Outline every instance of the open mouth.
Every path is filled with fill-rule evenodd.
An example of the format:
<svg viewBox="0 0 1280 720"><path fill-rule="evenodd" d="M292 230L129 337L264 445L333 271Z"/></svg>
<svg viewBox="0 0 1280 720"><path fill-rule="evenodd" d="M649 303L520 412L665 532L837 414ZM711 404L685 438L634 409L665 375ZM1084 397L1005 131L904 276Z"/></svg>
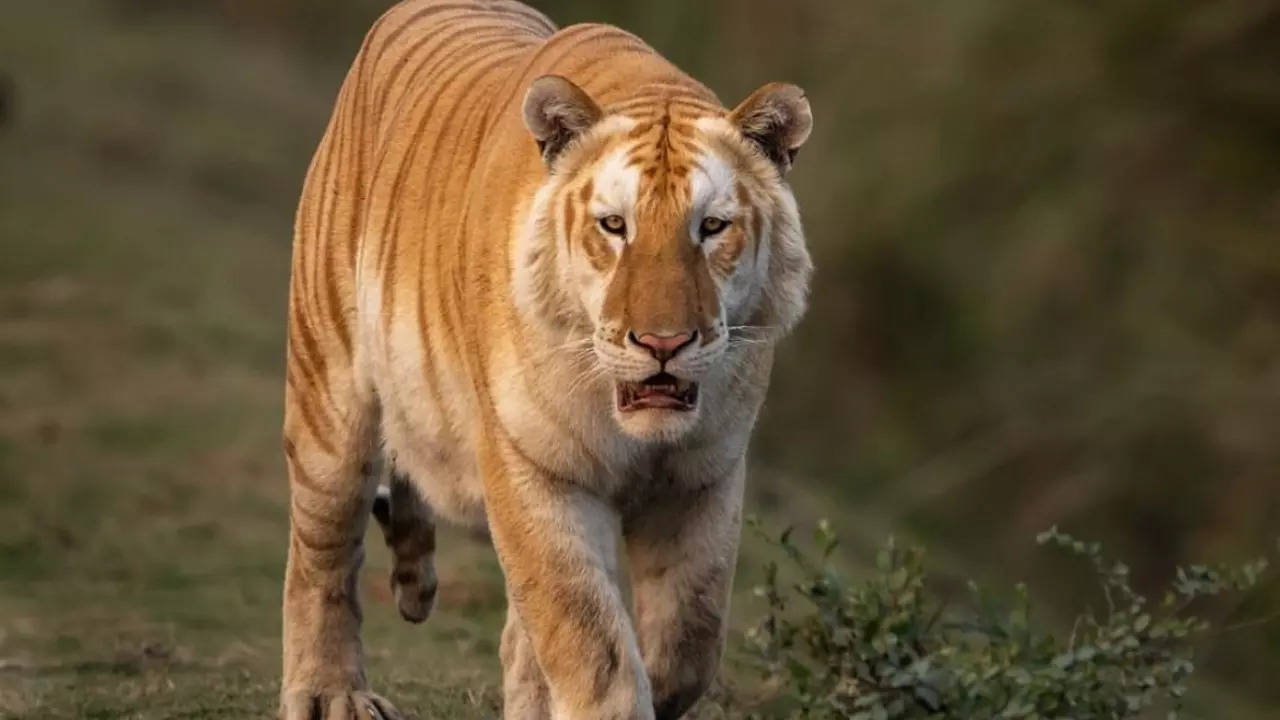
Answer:
<svg viewBox="0 0 1280 720"><path fill-rule="evenodd" d="M665 372L661 372L638 382L617 382L617 399L619 411L630 412L642 409L663 409L679 411L689 411L695 409L698 397L698 385L694 382L678 378Z"/></svg>

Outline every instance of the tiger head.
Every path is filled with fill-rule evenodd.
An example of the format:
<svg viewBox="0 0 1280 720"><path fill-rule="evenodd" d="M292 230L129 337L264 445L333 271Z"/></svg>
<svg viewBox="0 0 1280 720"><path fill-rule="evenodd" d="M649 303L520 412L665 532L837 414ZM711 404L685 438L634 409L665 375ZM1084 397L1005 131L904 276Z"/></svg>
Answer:
<svg viewBox="0 0 1280 720"><path fill-rule="evenodd" d="M708 381L733 373L730 347L736 342L770 344L793 325L803 312L811 266L795 201L784 176L812 127L810 107L800 88L776 83L761 87L729 113L712 104L659 94L652 103L630 101L609 112L601 109L582 89L560 76L542 76L530 85L523 107L524 120L548 168L527 215L514 258L516 300L526 314L549 328L591 330L591 369L612 385L612 413L624 432L641 439L676 438L695 425L702 406L716 400L710 388L730 385Z"/></svg>

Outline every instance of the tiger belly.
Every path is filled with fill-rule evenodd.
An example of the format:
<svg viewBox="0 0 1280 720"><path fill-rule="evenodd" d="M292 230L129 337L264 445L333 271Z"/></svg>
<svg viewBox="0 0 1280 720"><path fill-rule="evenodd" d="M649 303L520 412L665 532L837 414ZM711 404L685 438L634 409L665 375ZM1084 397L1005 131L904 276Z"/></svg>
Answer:
<svg viewBox="0 0 1280 720"><path fill-rule="evenodd" d="M423 409L398 407L393 400L384 407L382 430L385 456L393 463L397 472L407 475L418 489L421 496L436 514L456 524L477 529L485 527L485 514L481 481L470 444L453 438L448 431L423 421L425 413L416 413L417 419L413 418L413 411Z"/></svg>
<svg viewBox="0 0 1280 720"><path fill-rule="evenodd" d="M474 403L465 374L443 353L431 351L427 346L436 335L428 317L421 328L413 316L385 318L375 311L363 317L364 372L380 404L382 456L394 466L395 472L408 476L436 515L463 526L483 529L485 522L482 483L475 460L476 454L471 430L475 427ZM366 309L377 308L378 302L366 294Z"/></svg>

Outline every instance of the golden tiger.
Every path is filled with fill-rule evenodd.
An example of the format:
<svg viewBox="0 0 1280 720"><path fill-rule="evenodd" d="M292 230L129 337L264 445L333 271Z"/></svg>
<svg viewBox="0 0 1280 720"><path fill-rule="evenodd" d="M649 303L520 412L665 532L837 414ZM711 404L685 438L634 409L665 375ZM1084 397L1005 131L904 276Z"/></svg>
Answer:
<svg viewBox="0 0 1280 720"><path fill-rule="evenodd" d="M704 691L718 670L738 542L747 444L770 377L774 345L803 313L811 268L796 204L784 176L812 129L810 106L799 87L766 84L732 110L639 39L613 26L587 24L558 29L541 13L511 0L414 0L394 6L373 26L343 84L330 122L309 169L297 214L290 289L284 445L291 485L289 550L284 592L282 718L320 720L401 717L390 702L370 691L363 669L357 579L368 516L377 516L395 558L392 580L401 613L414 622L426 618L434 598L435 515L488 529L504 573L510 609L500 643L505 719L678 719ZM629 572L630 608L619 586L622 570Z"/></svg>

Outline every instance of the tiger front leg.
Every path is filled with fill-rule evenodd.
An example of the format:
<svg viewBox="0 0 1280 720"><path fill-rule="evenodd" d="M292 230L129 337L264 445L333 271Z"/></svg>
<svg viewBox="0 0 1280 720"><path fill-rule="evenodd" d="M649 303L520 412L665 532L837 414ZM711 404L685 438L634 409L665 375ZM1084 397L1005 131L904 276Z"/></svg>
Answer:
<svg viewBox="0 0 1280 720"><path fill-rule="evenodd" d="M510 618L503 638L504 716L505 720L580 720L652 720L654 716L649 684L617 581L617 541L620 521L614 509L590 492L544 473L517 458L513 448L500 459L495 451L484 458L486 505L490 528L507 583Z"/></svg>
<svg viewBox="0 0 1280 720"><path fill-rule="evenodd" d="M651 684L656 720L675 720L683 716L712 683L718 670L726 635L729 599L740 534L744 471L741 462L729 476L697 482L685 491L672 491L644 506L635 517L629 517L624 529L631 579L637 636Z"/></svg>
<svg viewBox="0 0 1280 720"><path fill-rule="evenodd" d="M531 642L514 607L509 604L507 619L501 638L500 655L503 671L503 720L546 720L550 713L549 692L545 678L535 656Z"/></svg>
<svg viewBox="0 0 1280 720"><path fill-rule="evenodd" d="M388 701L369 691L364 671L360 631L362 615L357 592L358 572L364 557L362 542L376 481L360 472L361 458L370 445L361 427L343 427L339 418L331 416L323 428L315 416L316 405L307 406L312 422L299 421L303 400L292 394L287 398L285 445L290 481L290 533L283 602L283 675L279 715L284 720L399 720L401 716ZM322 438L316 431L329 430Z"/></svg>

